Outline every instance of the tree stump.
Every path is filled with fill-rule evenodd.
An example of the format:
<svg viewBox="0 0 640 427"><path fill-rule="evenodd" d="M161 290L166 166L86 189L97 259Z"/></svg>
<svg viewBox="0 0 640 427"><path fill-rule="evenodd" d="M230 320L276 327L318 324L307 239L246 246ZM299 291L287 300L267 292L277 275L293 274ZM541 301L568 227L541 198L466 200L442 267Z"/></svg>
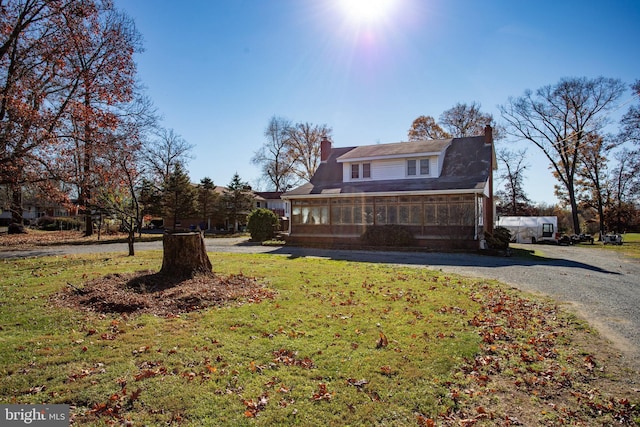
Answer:
<svg viewBox="0 0 640 427"><path fill-rule="evenodd" d="M198 274L212 274L212 265L207 254L203 234L199 232L187 232L185 233L165 233L163 237L163 261L160 273L177 277L192 277Z"/></svg>

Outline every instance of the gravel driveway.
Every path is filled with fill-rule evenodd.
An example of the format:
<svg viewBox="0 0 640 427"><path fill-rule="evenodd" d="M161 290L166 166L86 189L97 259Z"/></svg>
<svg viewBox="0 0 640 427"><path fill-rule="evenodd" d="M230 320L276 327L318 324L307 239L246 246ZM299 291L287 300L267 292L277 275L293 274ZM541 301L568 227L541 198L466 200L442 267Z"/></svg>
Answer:
<svg viewBox="0 0 640 427"><path fill-rule="evenodd" d="M397 264L424 267L467 276L495 279L525 291L546 295L569 306L616 345L634 367L640 370L640 261L622 256L616 252L586 247L550 246L534 246L545 255L542 260L483 256L472 254L424 253L331 250L290 247L267 247L249 243L243 238L223 239L207 239L207 250L211 252L264 253L294 257L309 256L340 260ZM101 244L103 245L46 247L25 251L0 252L0 258L107 252L127 252L127 244ZM161 242L136 243L136 251L162 248ZM530 250L531 245L513 245Z"/></svg>

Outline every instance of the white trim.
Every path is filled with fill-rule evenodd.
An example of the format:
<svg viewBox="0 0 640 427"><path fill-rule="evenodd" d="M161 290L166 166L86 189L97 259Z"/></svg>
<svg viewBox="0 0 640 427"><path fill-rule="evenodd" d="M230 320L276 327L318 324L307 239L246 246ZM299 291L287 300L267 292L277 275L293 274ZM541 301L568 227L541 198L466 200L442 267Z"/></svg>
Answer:
<svg viewBox="0 0 640 427"><path fill-rule="evenodd" d="M487 197L488 199L489 195L489 180L487 180L482 191L483 195Z"/></svg>
<svg viewBox="0 0 640 427"><path fill-rule="evenodd" d="M391 159L406 158L438 156L442 155L443 151L425 152L408 153L392 155L373 156L341 159L341 158L336 159L337 163L361 162Z"/></svg>
<svg viewBox="0 0 640 427"><path fill-rule="evenodd" d="M470 195L484 194L484 189L464 189L462 190L438 190L416 191L388 192L347 193L331 193L299 195L294 195L282 196L282 199L288 200L316 198L318 199L335 198L373 197L398 196L424 196L437 195L460 194L472 194Z"/></svg>

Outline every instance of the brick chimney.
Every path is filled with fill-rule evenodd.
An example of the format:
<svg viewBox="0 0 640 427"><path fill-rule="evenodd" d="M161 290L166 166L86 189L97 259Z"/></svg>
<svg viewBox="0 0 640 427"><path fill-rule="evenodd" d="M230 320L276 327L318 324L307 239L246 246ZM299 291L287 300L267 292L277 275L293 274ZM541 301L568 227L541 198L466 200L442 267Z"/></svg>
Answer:
<svg viewBox="0 0 640 427"><path fill-rule="evenodd" d="M325 162L327 161L331 151L332 147L331 141L325 136L324 135L321 141L320 152L321 150L321 162Z"/></svg>
<svg viewBox="0 0 640 427"><path fill-rule="evenodd" d="M487 123L484 130L485 132L484 137L485 135L485 139L484 143L488 145L493 143L493 136L492 127L488 124Z"/></svg>

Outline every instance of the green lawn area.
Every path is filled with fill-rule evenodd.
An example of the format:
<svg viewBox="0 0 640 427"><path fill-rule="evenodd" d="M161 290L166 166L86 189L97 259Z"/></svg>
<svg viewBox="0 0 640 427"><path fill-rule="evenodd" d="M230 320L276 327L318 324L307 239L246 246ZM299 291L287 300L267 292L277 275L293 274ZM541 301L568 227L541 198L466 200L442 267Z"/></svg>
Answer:
<svg viewBox="0 0 640 427"><path fill-rule="evenodd" d="M623 236L623 245L605 245L600 242L595 242L594 246L598 248L603 248L607 250L611 250L619 252L631 257L640 258L640 233L624 233ZM589 245L583 245L586 246L591 246Z"/></svg>
<svg viewBox="0 0 640 427"><path fill-rule="evenodd" d="M609 369L610 360L597 349L603 347L596 333L552 303L519 293L498 283L450 276L432 270L375 264L267 255L209 254L217 275L239 274L255 277L276 293L274 298L259 302L233 301L222 307L167 316L106 314L77 311L52 305L51 296L71 284L81 288L86 281L106 274L160 269L162 252L147 251L130 258L121 254L35 258L0 262L0 403L63 403L71 405L75 425L110 425L130 422L134 425L227 425L231 426L314 425L497 425L513 423L557 425L565 423L633 425L640 417L638 397L622 381L629 371Z"/></svg>

